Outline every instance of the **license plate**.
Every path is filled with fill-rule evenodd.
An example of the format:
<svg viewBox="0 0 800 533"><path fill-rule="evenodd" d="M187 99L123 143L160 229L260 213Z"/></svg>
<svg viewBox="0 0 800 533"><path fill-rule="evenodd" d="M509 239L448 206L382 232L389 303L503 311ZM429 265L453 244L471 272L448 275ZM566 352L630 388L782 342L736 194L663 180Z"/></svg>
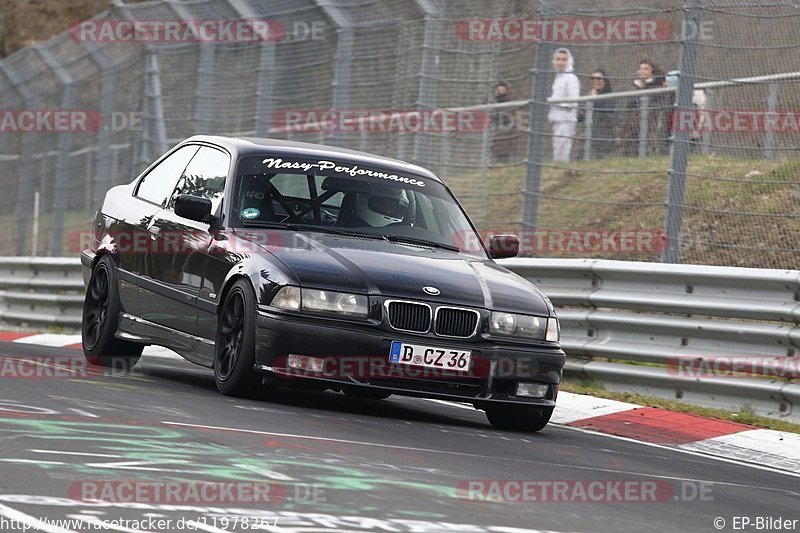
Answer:
<svg viewBox="0 0 800 533"><path fill-rule="evenodd" d="M405 343L400 341L392 341L389 362L432 368L466 372L470 370L471 356L471 351Z"/></svg>

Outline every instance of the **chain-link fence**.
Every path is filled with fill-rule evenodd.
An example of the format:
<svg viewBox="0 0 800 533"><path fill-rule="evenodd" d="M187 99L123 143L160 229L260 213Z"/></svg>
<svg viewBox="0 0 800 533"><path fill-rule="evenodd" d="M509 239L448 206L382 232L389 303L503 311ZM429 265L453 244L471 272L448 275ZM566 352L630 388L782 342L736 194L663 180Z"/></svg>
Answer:
<svg viewBox="0 0 800 533"><path fill-rule="evenodd" d="M524 255L594 257L796 269L800 255L800 53L800 8L793 3L708 0L493 1L397 0L221 0L125 2L116 0L110 10L44 43L23 49L0 62L0 181L6 190L0 201L0 255L59 255L75 253L74 235L86 229L107 188L130 181L152 160L185 137L201 133L285 138L345 146L395 157L429 167L445 179L481 230L520 232Z"/></svg>

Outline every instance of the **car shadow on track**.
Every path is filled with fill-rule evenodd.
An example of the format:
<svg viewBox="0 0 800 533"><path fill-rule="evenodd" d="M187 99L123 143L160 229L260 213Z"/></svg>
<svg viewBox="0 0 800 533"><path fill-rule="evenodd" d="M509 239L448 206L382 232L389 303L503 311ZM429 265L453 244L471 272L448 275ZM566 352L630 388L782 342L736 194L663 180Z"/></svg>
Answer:
<svg viewBox="0 0 800 533"><path fill-rule="evenodd" d="M344 394L330 391L316 391L284 387L274 390L265 388L252 397L240 401L245 402L252 402L256 405L267 404L341 414L346 414L425 423L430 424L443 424L485 429L489 427L484 420L481 412L442 405L420 399L396 396L383 400L374 400L350 397ZM136 372L151 379L165 380L174 383L179 383L198 389L203 389L223 398L216 389L213 374L211 370L180 362L156 363L142 361L135 368Z"/></svg>

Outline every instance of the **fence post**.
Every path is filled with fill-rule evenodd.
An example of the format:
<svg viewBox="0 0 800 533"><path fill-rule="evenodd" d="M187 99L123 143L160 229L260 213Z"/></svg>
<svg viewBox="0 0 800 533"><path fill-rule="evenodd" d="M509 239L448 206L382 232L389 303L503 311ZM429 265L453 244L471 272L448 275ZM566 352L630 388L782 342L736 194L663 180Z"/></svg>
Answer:
<svg viewBox="0 0 800 533"><path fill-rule="evenodd" d="M438 68L442 26L438 18L439 10L431 0L416 0L416 4L425 14L424 32L417 106L424 112L432 110L436 105L437 81L436 77ZM413 158L414 162L422 164L431 164L431 134L423 129L414 135ZM435 169L440 173L440 169Z"/></svg>
<svg viewBox="0 0 800 533"><path fill-rule="evenodd" d="M195 128L194 134L210 134L214 133L212 125L213 124L214 92L214 82L218 74L215 67L216 59L216 44L212 43L202 43L198 46L200 50L199 55L198 73L195 94L196 97L195 102L194 116Z"/></svg>
<svg viewBox="0 0 800 533"><path fill-rule="evenodd" d="M273 93L275 73L275 45L270 42L262 42L260 45L260 57L258 71L258 81L255 125L256 135L259 137L268 137L270 129L272 125L272 108L271 101L273 97Z"/></svg>
<svg viewBox="0 0 800 533"><path fill-rule="evenodd" d="M541 184L541 168L544 151L544 138L547 121L548 106L547 99L549 95L548 80L547 74L551 69L551 61L553 45L540 39L536 44L535 62L532 74L532 82L530 112L530 129L527 158L525 189L522 194L524 199L522 229L534 229L537 225ZM551 18L555 12L555 0L539 0L539 19Z"/></svg>
<svg viewBox="0 0 800 533"><path fill-rule="evenodd" d="M710 154L711 138L711 127L705 127L701 133L702 141L702 153L705 157ZM705 100L704 109L698 110L702 114L706 109L713 110L713 91L709 89L705 91L706 96ZM700 124L699 119L698 120L698 124Z"/></svg>
<svg viewBox="0 0 800 533"><path fill-rule="evenodd" d="M680 243L685 193L685 185L689 151L691 147L691 132L678 127L673 133L673 140L670 150L670 160L668 173L667 202L665 220L666 246L662 254L662 263L680 263ZM683 38L679 60L679 81L676 91L674 111L694 109L692 101L697 58L698 41L697 32L693 32L690 38ZM700 21L700 0L687 0L684 6L685 21L691 23L690 27L698 28Z"/></svg>
<svg viewBox="0 0 800 533"><path fill-rule="evenodd" d="M111 123L114 109L114 99L117 92L117 76L116 67L95 42L87 41L80 42L88 51L92 59L102 72L102 78L100 106L100 112L103 122L98 135L98 142L95 157L94 175L88 174L87 179L93 181L93 187L86 187L92 191L89 198L90 206L90 211L99 206L101 199L114 181L112 176L116 169L112 166L111 161L112 156L110 147L113 123ZM130 115L126 124L130 127Z"/></svg>
<svg viewBox="0 0 800 533"><path fill-rule="evenodd" d="M593 120L593 102L591 100L585 104L587 105L585 114L584 125L584 146L583 161L591 161Z"/></svg>
<svg viewBox="0 0 800 533"><path fill-rule="evenodd" d="M147 57L147 86L146 96L150 113L146 118L148 123L147 132L143 140L144 148L139 154L142 160L141 170L150 164L151 160L165 152L167 148L166 131L161 86L161 72L156 47L147 47L146 51ZM149 154L149 142L156 142L156 155ZM150 136L151 129L156 129L154 138Z"/></svg>
<svg viewBox="0 0 800 533"><path fill-rule="evenodd" d="M30 132L23 134L20 150L20 159L18 165L18 181L16 207L17 216L15 223L15 255L23 255L27 254L28 226L28 217L24 215L31 212L33 207L33 166L35 162L34 153L36 153L36 140L34 135ZM23 100L25 107L30 109L34 104L34 98L17 73L9 67L5 61L0 61L0 69Z"/></svg>
<svg viewBox="0 0 800 533"><path fill-rule="evenodd" d="M639 98L640 111L639 120L638 153L639 158L645 157L647 154L648 128L649 124L649 113L650 109L649 102L649 96L646 95Z"/></svg>
<svg viewBox="0 0 800 533"><path fill-rule="evenodd" d="M58 157L62 158L56 166L52 195L51 209L51 225L48 252L49 256L57 256L61 254L63 243L64 217L68 207L68 194L67 185L71 165L70 158L73 131L59 132L58 149ZM34 45L33 47L47 67L53 72L63 87L60 105L62 109L71 110L74 106L74 80L49 49L42 45Z"/></svg>
<svg viewBox="0 0 800 533"><path fill-rule="evenodd" d="M345 110L349 108L350 102L350 79L353 54L354 32L353 23L339 8L336 3L330 0L313 0L333 22L337 28L337 45L335 59L332 102L332 108L336 110ZM336 128L332 136L333 145L341 145L345 139L343 133ZM324 141L324 128L320 134L320 142Z"/></svg>
<svg viewBox="0 0 800 533"><path fill-rule="evenodd" d="M768 100L767 104L768 110L768 116L774 115L777 106L779 87L778 83L773 82L768 85ZM764 156L767 159L774 159L774 144L775 138L774 129L769 127L765 127Z"/></svg>

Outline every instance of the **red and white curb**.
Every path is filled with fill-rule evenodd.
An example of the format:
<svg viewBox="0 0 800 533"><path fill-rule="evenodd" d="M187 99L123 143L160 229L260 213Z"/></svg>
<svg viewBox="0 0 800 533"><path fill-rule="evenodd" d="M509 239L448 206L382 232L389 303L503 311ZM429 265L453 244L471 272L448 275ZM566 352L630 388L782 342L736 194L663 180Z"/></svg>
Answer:
<svg viewBox="0 0 800 533"><path fill-rule="evenodd" d="M561 392L551 422L629 438L634 440L692 451L760 465L779 470L800 473L800 434L759 428L739 423L706 418L701 416L584 395Z"/></svg>
<svg viewBox="0 0 800 533"><path fill-rule="evenodd" d="M740 423L711 419L695 415L561 391L559 395L556 408L551 419L553 423L594 431L657 445L672 447L692 452L706 454L800 474L800 434L758 428ZM81 348L81 335L13 333L0 332L0 341L12 342L51 347ZM179 355L165 348L149 346L143 352L146 357L183 360ZM447 402L439 402L462 407L468 406Z"/></svg>

